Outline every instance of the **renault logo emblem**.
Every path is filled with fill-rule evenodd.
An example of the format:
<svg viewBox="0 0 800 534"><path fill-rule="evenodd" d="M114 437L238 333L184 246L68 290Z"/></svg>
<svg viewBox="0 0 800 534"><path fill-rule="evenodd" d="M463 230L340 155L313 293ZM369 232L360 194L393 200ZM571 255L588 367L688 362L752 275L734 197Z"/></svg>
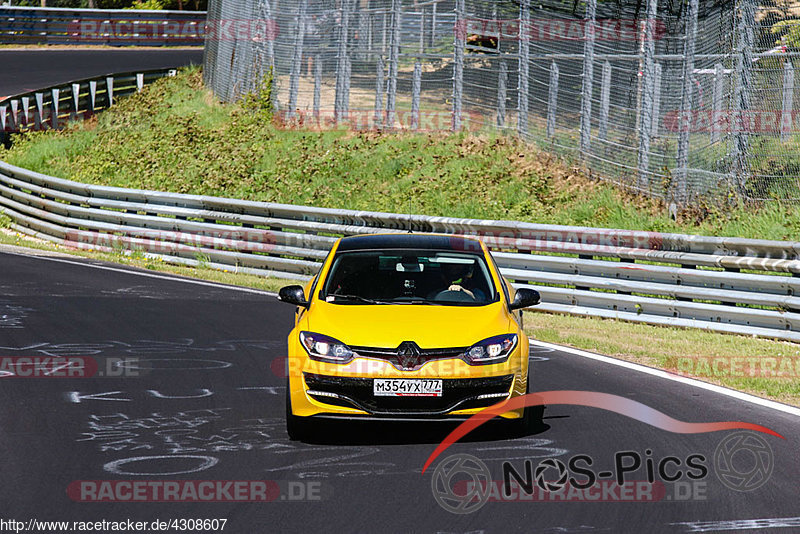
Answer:
<svg viewBox="0 0 800 534"><path fill-rule="evenodd" d="M399 365L405 370L412 370L418 366L420 362L421 351L417 345L414 342L406 341L401 343L397 350L397 357Z"/></svg>

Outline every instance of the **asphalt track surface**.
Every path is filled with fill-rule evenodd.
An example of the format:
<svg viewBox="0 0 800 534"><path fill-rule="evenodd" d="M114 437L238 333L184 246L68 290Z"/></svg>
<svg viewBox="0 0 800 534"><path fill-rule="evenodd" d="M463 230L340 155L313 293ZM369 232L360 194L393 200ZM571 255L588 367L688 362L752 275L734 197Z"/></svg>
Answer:
<svg viewBox="0 0 800 534"><path fill-rule="evenodd" d="M128 368L126 377L56 378L0 378L0 441L2 518L19 520L100 521L228 518L224 532L398 532L442 533L567 532L800 532L798 443L800 439L797 417L705 390L555 350L531 348L532 391L569 389L612 393L647 404L679 420L696 422L745 421L763 424L787 437L762 436L774 453L774 469L766 485L746 493L727 488L717 478L712 456L719 443L735 431L677 435L605 410L576 406L547 406L529 435L513 437L493 425L452 446L422 475L422 464L453 425L392 423L322 425L313 443L290 442L284 430L284 382L280 363L294 310L271 295L188 282L178 278L81 259L42 258L4 252L0 254L0 356L84 356L93 358L102 369ZM504 459L523 472L525 458L536 464L548 457L565 461L579 453L592 456L596 472L613 469L617 451L638 451L643 458L647 449L653 458L705 455L709 472L690 500L679 500L691 484L664 484L665 497L656 502L489 502L470 514L453 514L439 505L431 492L434 469L454 454L467 453L486 463L494 480L501 480ZM275 480L282 493L270 502L207 503L77 502L66 493L71 482L87 480L169 481L174 480ZM645 480L644 466L625 480ZM312 491L312 498L300 498L301 491Z"/></svg>
<svg viewBox="0 0 800 534"><path fill-rule="evenodd" d="M0 79L0 97L23 93L75 80L104 75L111 73L177 67L202 63L203 47L174 49L164 48L96 48L65 49L61 48L0 49L0 63L3 67L3 75Z"/></svg>

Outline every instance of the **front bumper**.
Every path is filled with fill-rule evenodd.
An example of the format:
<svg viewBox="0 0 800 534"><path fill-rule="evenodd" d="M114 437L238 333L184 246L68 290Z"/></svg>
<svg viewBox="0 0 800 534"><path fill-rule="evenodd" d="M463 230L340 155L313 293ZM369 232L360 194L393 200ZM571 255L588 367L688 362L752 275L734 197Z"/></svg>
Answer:
<svg viewBox="0 0 800 534"><path fill-rule="evenodd" d="M373 378L332 376L318 374L304 373L305 393L310 400L334 407L356 409L372 416L414 416L422 418L449 414L466 410L479 410L510 398L514 381L514 374L495 377L455 379L442 379L442 393L441 397L373 396Z"/></svg>

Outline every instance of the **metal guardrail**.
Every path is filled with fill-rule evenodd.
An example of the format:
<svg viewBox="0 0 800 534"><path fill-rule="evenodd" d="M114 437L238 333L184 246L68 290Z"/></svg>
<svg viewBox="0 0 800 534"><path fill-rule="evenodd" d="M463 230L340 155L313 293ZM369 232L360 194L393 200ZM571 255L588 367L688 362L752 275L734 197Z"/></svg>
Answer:
<svg viewBox="0 0 800 534"><path fill-rule="evenodd" d="M177 69L172 68L110 74L101 77L89 78L68 82L58 86L16 95L0 100L0 137L9 133L31 130L57 129L66 125L69 121L82 120L97 112L111 107L115 99L139 91L146 85L162 77L175 75Z"/></svg>
<svg viewBox="0 0 800 534"><path fill-rule="evenodd" d="M0 44L80 44L158 46L178 46L203 45L206 12L195 11L145 10L119 10L48 8L13 6L0 6Z"/></svg>
<svg viewBox="0 0 800 534"><path fill-rule="evenodd" d="M503 274L517 287L534 284L542 296L541 311L614 318L645 323L706 329L800 342L800 243L548 225L330 209L92 185L51 177L0 162L0 210L12 219L14 230L71 247L130 253L136 251L164 262L305 280L315 273L337 236L383 232L437 232L478 236L492 249Z"/></svg>

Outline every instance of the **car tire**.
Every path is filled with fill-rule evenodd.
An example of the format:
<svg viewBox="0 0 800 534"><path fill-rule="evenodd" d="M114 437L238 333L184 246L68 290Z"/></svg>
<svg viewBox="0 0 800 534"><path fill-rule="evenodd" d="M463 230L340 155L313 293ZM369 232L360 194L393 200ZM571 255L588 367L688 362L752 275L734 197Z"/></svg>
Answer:
<svg viewBox="0 0 800 534"><path fill-rule="evenodd" d="M532 407L525 407L523 410L523 414L521 418L511 420L509 424L511 432L514 437L523 437L527 435L531 428L534 415L534 411ZM525 393L529 394L530 376L528 376L526 382L526 389Z"/></svg>
<svg viewBox="0 0 800 534"><path fill-rule="evenodd" d="M293 414L291 404L291 396L288 379L287 381L286 394L285 398L286 412L286 428L290 441L302 441L307 437L308 429L307 419Z"/></svg>

